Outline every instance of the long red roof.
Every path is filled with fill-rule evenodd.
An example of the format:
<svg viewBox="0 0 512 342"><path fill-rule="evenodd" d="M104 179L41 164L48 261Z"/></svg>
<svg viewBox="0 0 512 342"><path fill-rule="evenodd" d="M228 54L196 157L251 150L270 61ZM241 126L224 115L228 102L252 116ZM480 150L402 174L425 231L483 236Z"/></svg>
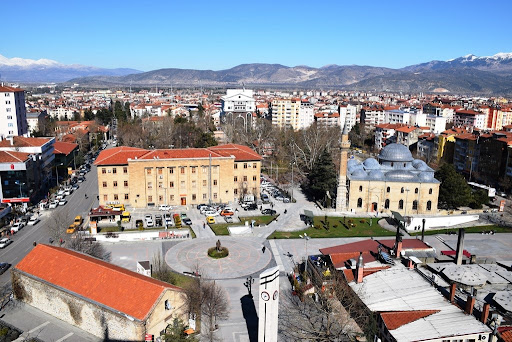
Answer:
<svg viewBox="0 0 512 342"><path fill-rule="evenodd" d="M182 289L172 285L114 265L81 253L58 247L43 244L39 244L16 265L16 269L54 285L98 303L143 321L150 313L154 304L159 298L164 290L170 289L182 291Z"/></svg>

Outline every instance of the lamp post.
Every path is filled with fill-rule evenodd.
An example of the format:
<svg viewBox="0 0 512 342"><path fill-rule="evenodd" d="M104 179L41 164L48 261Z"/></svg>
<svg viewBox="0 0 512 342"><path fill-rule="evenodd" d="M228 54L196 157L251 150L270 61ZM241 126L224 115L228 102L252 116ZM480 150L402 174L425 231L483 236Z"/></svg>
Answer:
<svg viewBox="0 0 512 342"><path fill-rule="evenodd" d="M305 232L304 235L299 235L301 239L304 239L305 241L306 254L305 267L305 273L307 273L308 255L308 250L307 245L308 247L308 241L310 238Z"/></svg>
<svg viewBox="0 0 512 342"><path fill-rule="evenodd" d="M252 299L252 285L254 282L254 278L251 276L250 276L246 278L246 283L245 281L244 285L248 290L248 294Z"/></svg>
<svg viewBox="0 0 512 342"><path fill-rule="evenodd" d="M407 188L405 189L406 193L406 203L405 210L405 214L404 216L408 215L407 214L408 198L408 194L410 190Z"/></svg>
<svg viewBox="0 0 512 342"><path fill-rule="evenodd" d="M22 185L24 185L27 183L23 183L19 181L15 181L15 184L19 185L20 197L20 198L24 197L22 195Z"/></svg>
<svg viewBox="0 0 512 342"><path fill-rule="evenodd" d="M292 162L291 165L292 175L291 184L292 182L291 193L291 201L293 204L293 197L294 199L293 195L294 181L294 166L296 163L297 162Z"/></svg>
<svg viewBox="0 0 512 342"><path fill-rule="evenodd" d="M56 185L57 187L59 183L58 180L58 167L63 165L63 163L59 163L61 164L56 165L55 169L56 171Z"/></svg>

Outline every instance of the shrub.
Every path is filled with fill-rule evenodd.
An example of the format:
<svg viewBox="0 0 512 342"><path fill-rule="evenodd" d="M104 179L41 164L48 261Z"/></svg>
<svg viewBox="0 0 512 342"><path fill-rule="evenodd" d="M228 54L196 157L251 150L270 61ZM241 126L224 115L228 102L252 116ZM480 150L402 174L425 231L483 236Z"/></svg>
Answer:
<svg viewBox="0 0 512 342"><path fill-rule="evenodd" d="M208 256L209 256L215 259L223 258L228 256L229 254L229 250L225 247L221 247L219 252L216 247L212 247L208 249Z"/></svg>
<svg viewBox="0 0 512 342"><path fill-rule="evenodd" d="M352 219L349 219L348 222L350 224L352 224L353 220L352 222Z"/></svg>
<svg viewBox="0 0 512 342"><path fill-rule="evenodd" d="M365 220L361 219L360 222L361 223L365 223Z"/></svg>

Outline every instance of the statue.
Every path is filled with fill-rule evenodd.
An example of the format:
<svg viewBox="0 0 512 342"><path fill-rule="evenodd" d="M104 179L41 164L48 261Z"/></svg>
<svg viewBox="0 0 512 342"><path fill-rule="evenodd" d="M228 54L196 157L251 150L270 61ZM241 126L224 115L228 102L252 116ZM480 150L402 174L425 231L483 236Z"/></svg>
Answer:
<svg viewBox="0 0 512 342"><path fill-rule="evenodd" d="M219 239L216 243L216 249L219 253L221 250L221 243Z"/></svg>

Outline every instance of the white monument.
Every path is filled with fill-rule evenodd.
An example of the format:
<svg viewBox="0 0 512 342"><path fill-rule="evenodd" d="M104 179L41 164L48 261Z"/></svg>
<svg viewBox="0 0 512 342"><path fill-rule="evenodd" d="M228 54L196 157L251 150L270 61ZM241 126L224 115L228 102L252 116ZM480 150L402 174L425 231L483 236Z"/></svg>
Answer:
<svg viewBox="0 0 512 342"><path fill-rule="evenodd" d="M259 309L258 314L259 318L258 335L258 342L277 342L278 324L279 289L279 267L274 267L264 271L260 274L259 297Z"/></svg>

